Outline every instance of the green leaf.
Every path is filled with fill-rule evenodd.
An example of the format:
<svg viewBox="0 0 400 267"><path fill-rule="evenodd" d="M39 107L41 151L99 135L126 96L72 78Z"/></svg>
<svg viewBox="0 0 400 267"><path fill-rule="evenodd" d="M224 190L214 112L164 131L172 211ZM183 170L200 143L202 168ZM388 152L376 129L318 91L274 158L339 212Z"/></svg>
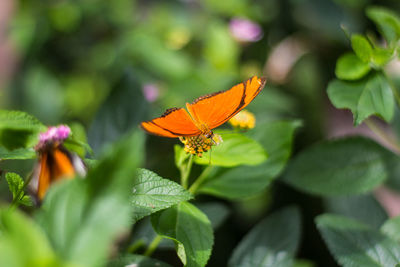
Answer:
<svg viewBox="0 0 400 267"><path fill-rule="evenodd" d="M133 215L133 219L136 221L144 217L160 210L165 209L181 202L186 201L192 198L191 194L180 185L170 180L162 178L153 172L145 169L140 169L134 183L132 193L131 202L134 208Z"/></svg>
<svg viewBox="0 0 400 267"><path fill-rule="evenodd" d="M38 133L46 129L46 127L35 118L32 116L24 112L18 111L0 110L0 146L2 146L9 150L20 148L25 148L34 146L38 140Z"/></svg>
<svg viewBox="0 0 400 267"><path fill-rule="evenodd" d="M112 260L108 263L107 267L126 267L130 266L139 267L171 267L171 265L165 263L158 260L143 256L144 255L124 255Z"/></svg>
<svg viewBox="0 0 400 267"><path fill-rule="evenodd" d="M348 53L343 55L337 60L336 68L335 69L335 73L338 78L344 80L357 80L365 76L371 69L368 63L364 62L358 57L354 54L352 53Z"/></svg>
<svg viewBox="0 0 400 267"><path fill-rule="evenodd" d="M320 232L330 251L341 266L347 267L360 266L370 267L387 266L396 266L400 261L400 245L393 240L379 232L378 230L374 230L363 224L355 220L341 216L329 214L317 216L316 221L317 227Z"/></svg>
<svg viewBox="0 0 400 267"><path fill-rule="evenodd" d="M18 174L10 172L7 172L5 176L7 182L10 190L13 196L13 199L18 198L21 193L22 189L24 186L24 181Z"/></svg>
<svg viewBox="0 0 400 267"><path fill-rule="evenodd" d="M267 153L259 143L244 135L237 133L227 133L221 132L215 131L222 136L223 142L217 146L213 146L211 150L203 154L203 157L194 157L195 163L203 165L211 165L216 166L231 167L241 165L257 165L263 162L267 159Z"/></svg>
<svg viewBox="0 0 400 267"><path fill-rule="evenodd" d="M205 266L211 254L213 243L213 233L210 221L208 220L207 216L194 206L187 202L181 202L181 203L170 208L152 215L152 223L155 230L161 236L174 240L177 245L177 253L184 265L190 267L194 266L196 267Z"/></svg>
<svg viewBox="0 0 400 267"><path fill-rule="evenodd" d="M20 204L23 205L30 207L33 206L33 201L31 197L32 196L26 195L24 195L19 201Z"/></svg>
<svg viewBox="0 0 400 267"><path fill-rule="evenodd" d="M132 70L128 69L115 86L106 100L99 109L88 132L88 140L95 153L98 153L105 144L118 140L125 133L132 129L136 129L138 124L145 119L145 115L147 111L148 104L144 98L140 85L135 74Z"/></svg>
<svg viewBox="0 0 400 267"><path fill-rule="evenodd" d="M58 266L63 266L59 263L57 264L55 255L42 229L29 218L17 210L5 208L0 208L0 266L11 266L16 267L35 266L39 267Z"/></svg>
<svg viewBox="0 0 400 267"><path fill-rule="evenodd" d="M206 180L204 184L199 188L199 192L213 195L230 199L239 199L257 194L266 188L283 170L291 154L294 131L302 124L298 121L275 121L258 125L247 134L260 143L263 147L270 155L269 159L265 162L256 166L240 166L235 168L227 169L222 172L218 172Z"/></svg>
<svg viewBox="0 0 400 267"><path fill-rule="evenodd" d="M362 35L358 34L355 34L351 36L351 44L353 49L355 53L358 57L360 59L364 62L367 63L369 62L371 58L373 53L373 49L369 41Z"/></svg>
<svg viewBox="0 0 400 267"><path fill-rule="evenodd" d="M335 80L329 83L327 91L330 100L335 107L340 109L343 108L347 108L352 111L355 125L359 125L365 119L372 115L378 115L388 122L393 118L394 112L394 100L392 91L389 84L386 79L386 78L379 74L374 74L360 81L351 83L338 80Z"/></svg>
<svg viewBox="0 0 400 267"><path fill-rule="evenodd" d="M106 260L111 244L117 236L131 227L132 206L130 202L133 184L138 165L142 162L144 137L141 132L135 132L107 149L100 160L88 173L86 179L78 179L66 180L51 187L38 214L37 218L46 232L59 257L67 261L86 266L99 266Z"/></svg>
<svg viewBox="0 0 400 267"><path fill-rule="evenodd" d="M398 242L400 242L400 216L396 216L387 220L382 226L381 228L381 232L382 232L388 236Z"/></svg>
<svg viewBox="0 0 400 267"><path fill-rule="evenodd" d="M358 220L366 224L375 229L379 229L384 222L389 218L386 212L380 204L374 197L371 193L366 195L347 196L326 198L324 202L327 212L334 213Z"/></svg>
<svg viewBox="0 0 400 267"><path fill-rule="evenodd" d="M85 157L87 152L91 154L93 154L93 152L87 141L86 133L84 127L80 124L76 123L72 123L74 124L69 125L72 133L69 138L65 140L63 144L67 149L76 153L81 157L83 158Z"/></svg>
<svg viewBox="0 0 400 267"><path fill-rule="evenodd" d="M207 203L202 203L196 204L197 208L199 208L202 212L206 214L210 221L213 229L217 229L222 224L223 224L229 215L229 208L225 205L221 203L217 202L205 202Z"/></svg>
<svg viewBox="0 0 400 267"><path fill-rule="evenodd" d="M388 49L384 48L376 47L375 48L372 55L372 59L371 59L373 64L378 67L384 66L386 64L394 57L394 50L389 48Z"/></svg>
<svg viewBox="0 0 400 267"><path fill-rule="evenodd" d="M239 266L244 267L261 266L265 267L269 266L273 267L278 266L292 266L294 262L294 257L298 247L300 239L300 230L301 228L300 213L298 209L294 207L289 207L274 213L263 220L254 227L243 239L235 249L229 261L229 266Z"/></svg>
<svg viewBox="0 0 400 267"><path fill-rule="evenodd" d="M325 141L314 145L304 150L297 155L290 164L284 177L284 181L302 191L313 194L325 196L337 196L341 195L365 193L372 190L384 182L388 175L385 166L385 158L390 152L386 150L372 140L360 137L354 137L352 138L341 139L330 141Z"/></svg>
<svg viewBox="0 0 400 267"><path fill-rule="evenodd" d="M386 184L392 188L390 189L395 189L396 191L400 191L400 158L397 154L393 154L386 158L386 164L388 172L388 177L387 182Z"/></svg>
<svg viewBox="0 0 400 267"><path fill-rule="evenodd" d="M204 57L216 70L223 71L232 71L236 69L238 60L239 51L239 47L237 43L233 38L225 24L218 20L214 20L209 23L207 28L203 29L205 33L204 46Z"/></svg>
<svg viewBox="0 0 400 267"><path fill-rule="evenodd" d="M5 129L9 130L26 131L38 132L46 129L44 125L34 117L24 112L20 111L0 110L0 130L5 130Z"/></svg>
<svg viewBox="0 0 400 267"><path fill-rule="evenodd" d="M367 7L366 12L367 16L376 24L379 30L384 37L388 43L393 44L400 38L400 19L398 15L394 12L386 8L376 6L372 7Z"/></svg>
<svg viewBox="0 0 400 267"><path fill-rule="evenodd" d="M0 146L0 160L17 160L28 159L32 159L36 157L36 153L34 149L30 148L20 148L12 150L9 150L4 147Z"/></svg>

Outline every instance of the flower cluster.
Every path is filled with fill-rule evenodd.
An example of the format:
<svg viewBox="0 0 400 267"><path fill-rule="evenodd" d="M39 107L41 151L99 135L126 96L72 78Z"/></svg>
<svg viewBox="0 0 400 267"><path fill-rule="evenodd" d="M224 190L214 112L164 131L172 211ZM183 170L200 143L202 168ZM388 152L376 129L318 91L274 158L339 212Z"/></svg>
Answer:
<svg viewBox="0 0 400 267"><path fill-rule="evenodd" d="M259 25L247 19L241 18L235 18L231 20L229 25L230 31L232 35L237 41L242 42L255 42L261 39L263 35L263 31Z"/></svg>
<svg viewBox="0 0 400 267"><path fill-rule="evenodd" d="M255 118L254 114L246 110L242 110L232 118L229 121L229 122L233 127L243 129L251 129L255 127Z"/></svg>
<svg viewBox="0 0 400 267"><path fill-rule="evenodd" d="M39 141L36 147L36 150L40 150L44 148L49 144L62 142L63 141L68 138L69 134L70 135L71 131L69 127L65 125L61 125L56 127L54 126L49 127L46 132L40 133L39 137Z"/></svg>
<svg viewBox="0 0 400 267"><path fill-rule="evenodd" d="M187 137L179 137L180 141L184 144L184 151L191 154L196 155L199 157L202 157L203 153L208 151L209 150L210 150L213 145L218 145L222 142L222 138L221 136L217 134L213 134L212 137L208 138L204 135L191 136Z"/></svg>

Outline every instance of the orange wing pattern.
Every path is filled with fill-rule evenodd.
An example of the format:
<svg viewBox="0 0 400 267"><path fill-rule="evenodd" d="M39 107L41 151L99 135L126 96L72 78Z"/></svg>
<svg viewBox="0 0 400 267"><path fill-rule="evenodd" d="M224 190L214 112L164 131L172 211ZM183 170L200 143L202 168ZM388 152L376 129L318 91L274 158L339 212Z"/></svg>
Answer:
<svg viewBox="0 0 400 267"><path fill-rule="evenodd" d="M176 108L168 109L161 117L141 123L141 127L146 131L153 134L166 137L195 136L217 127L226 122L251 102L265 86L266 79L254 76L248 80L235 86L228 90L215 93L203 96L197 99L191 104L187 103L186 105L188 112L182 108Z"/></svg>
<svg viewBox="0 0 400 267"><path fill-rule="evenodd" d="M50 184L50 167L47 161L48 155L47 151L41 155L40 162L40 170L38 182L38 189L37 193L40 200L44 198L46 192Z"/></svg>
<svg viewBox="0 0 400 267"><path fill-rule="evenodd" d="M213 94L200 97L191 104L186 105L190 114L198 125L205 124L210 129L216 128L227 121L244 108L254 99L263 88L266 82L265 78L259 78L255 76L246 81L237 85L226 91L217 92Z"/></svg>
<svg viewBox="0 0 400 267"><path fill-rule="evenodd" d="M40 200L43 199L51 183L58 180L65 178L70 179L75 177L75 171L72 162L68 155L59 148L55 148L53 151L43 152L40 159L40 170L38 182L38 189L37 193Z"/></svg>
<svg viewBox="0 0 400 267"><path fill-rule="evenodd" d="M200 134L201 132L196 126L187 111L182 108L173 108L167 110L161 117L154 119L150 121L142 122L141 127L148 132L157 135L167 137L192 136Z"/></svg>

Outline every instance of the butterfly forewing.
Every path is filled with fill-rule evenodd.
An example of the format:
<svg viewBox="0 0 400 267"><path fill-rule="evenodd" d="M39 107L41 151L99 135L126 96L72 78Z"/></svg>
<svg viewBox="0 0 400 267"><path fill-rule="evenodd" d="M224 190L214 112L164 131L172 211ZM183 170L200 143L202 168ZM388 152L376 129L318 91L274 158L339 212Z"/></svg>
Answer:
<svg viewBox="0 0 400 267"><path fill-rule="evenodd" d="M192 136L200 134L201 132L196 126L187 111L182 108L174 108L166 111L161 117L153 119L153 120L141 123L141 127L148 132L157 135L167 137Z"/></svg>
<svg viewBox="0 0 400 267"><path fill-rule="evenodd" d="M231 88L231 89L202 97L198 99L191 104L187 104L187 107L190 113L197 123L202 124L206 124L209 129L215 128L223 124L231 118L250 103L261 90L265 84L265 79L254 76L250 79Z"/></svg>

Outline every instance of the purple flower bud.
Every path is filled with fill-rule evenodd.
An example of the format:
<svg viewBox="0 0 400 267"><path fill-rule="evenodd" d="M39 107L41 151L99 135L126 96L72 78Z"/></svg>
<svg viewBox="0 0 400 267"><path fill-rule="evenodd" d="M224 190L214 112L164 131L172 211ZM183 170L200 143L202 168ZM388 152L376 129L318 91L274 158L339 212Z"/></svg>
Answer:
<svg viewBox="0 0 400 267"><path fill-rule="evenodd" d="M156 84L148 83L150 84L145 84L142 88L142 89L144 96L148 102L154 102L159 96L159 89Z"/></svg>
<svg viewBox="0 0 400 267"><path fill-rule="evenodd" d="M69 127L65 125L61 125L57 127L52 126L48 128L46 132L40 133L39 137L39 141L36 147L37 151L38 150L46 146L47 144L55 142L59 142L64 140L67 139L71 131Z"/></svg>
<svg viewBox="0 0 400 267"><path fill-rule="evenodd" d="M237 40L241 42L255 42L261 39L263 35L263 33L261 27L257 24L247 19L239 18L235 18L231 20L229 25L230 31L233 37Z"/></svg>

